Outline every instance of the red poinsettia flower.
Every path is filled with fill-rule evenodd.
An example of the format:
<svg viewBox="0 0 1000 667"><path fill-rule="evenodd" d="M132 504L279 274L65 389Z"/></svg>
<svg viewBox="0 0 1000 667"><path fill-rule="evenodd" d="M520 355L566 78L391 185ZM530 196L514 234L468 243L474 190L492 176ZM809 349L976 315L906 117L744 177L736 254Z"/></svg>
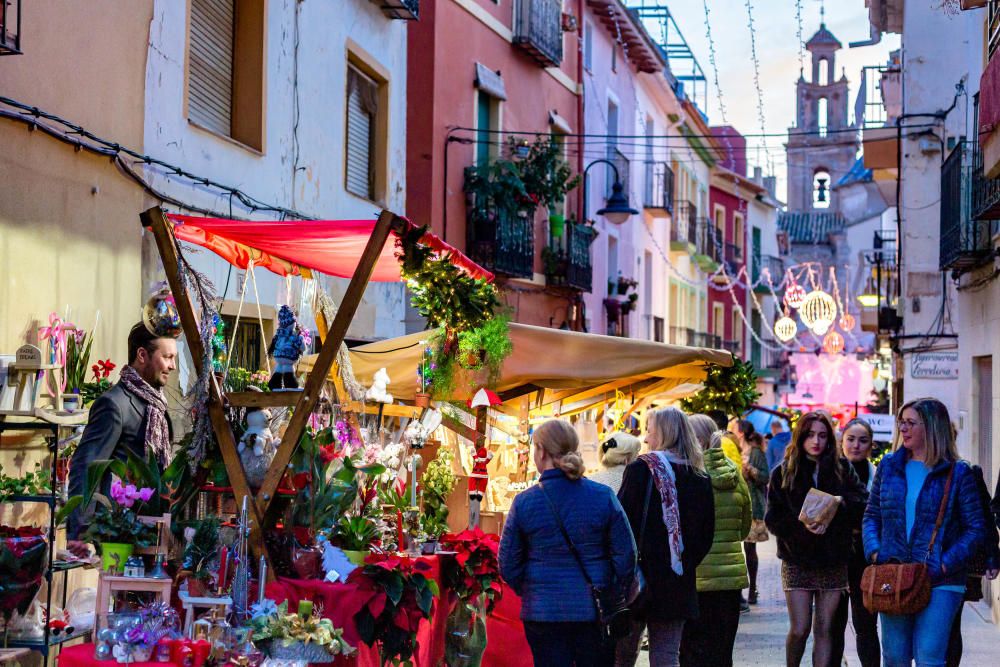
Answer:
<svg viewBox="0 0 1000 667"><path fill-rule="evenodd" d="M99 364L93 364L91 368L92 372L93 372L95 381L99 381L101 378L100 372L101 370Z"/></svg>
<svg viewBox="0 0 1000 667"><path fill-rule="evenodd" d="M111 373L117 366L109 359L103 360L99 360L96 366L100 367L102 375L105 378L109 377Z"/></svg>

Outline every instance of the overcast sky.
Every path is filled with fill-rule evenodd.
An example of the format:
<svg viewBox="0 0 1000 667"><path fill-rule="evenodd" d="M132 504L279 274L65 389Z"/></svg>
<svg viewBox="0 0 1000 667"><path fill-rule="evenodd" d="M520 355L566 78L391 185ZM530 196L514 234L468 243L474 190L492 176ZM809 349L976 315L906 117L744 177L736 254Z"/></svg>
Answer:
<svg viewBox="0 0 1000 667"><path fill-rule="evenodd" d="M799 44L797 39L796 0L751 0L759 61L766 133L785 133L795 118L795 85L799 72ZM716 50L721 90L729 123L745 134L761 134L751 54L751 41L746 0L708 0L710 22ZM844 70L850 83L849 116L852 120L862 66L885 64L891 51L899 47L899 36L885 36L879 45L849 49L847 43L868 39L870 29L864 0L832 0L826 3L826 25L845 47L837 55L837 76ZM708 78L708 105L704 109L713 125L722 123L710 61L703 0L663 0L673 14L679 27ZM785 200L785 161L782 137L772 137L765 140L779 180L778 197ZM820 22L820 0L801 0L803 40L807 41L818 30ZM760 137L747 138L750 163L767 163ZM809 53L805 51L807 79L810 72ZM654 39L659 39L658 31L651 28ZM631 0L628 5L635 6L642 2Z"/></svg>

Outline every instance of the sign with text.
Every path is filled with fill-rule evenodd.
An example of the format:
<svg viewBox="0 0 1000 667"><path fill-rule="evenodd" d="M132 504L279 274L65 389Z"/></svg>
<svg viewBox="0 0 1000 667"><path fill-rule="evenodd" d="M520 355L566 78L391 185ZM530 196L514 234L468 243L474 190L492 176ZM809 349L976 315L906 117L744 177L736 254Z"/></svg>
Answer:
<svg viewBox="0 0 1000 667"><path fill-rule="evenodd" d="M913 354L911 358L911 377L917 379L932 379L953 380L958 378L958 352L926 352Z"/></svg>
<svg viewBox="0 0 1000 667"><path fill-rule="evenodd" d="M895 416L891 414L881 414L868 413L864 414L859 414L858 418L867 422L872 428L875 440L885 442L890 441L895 429Z"/></svg>

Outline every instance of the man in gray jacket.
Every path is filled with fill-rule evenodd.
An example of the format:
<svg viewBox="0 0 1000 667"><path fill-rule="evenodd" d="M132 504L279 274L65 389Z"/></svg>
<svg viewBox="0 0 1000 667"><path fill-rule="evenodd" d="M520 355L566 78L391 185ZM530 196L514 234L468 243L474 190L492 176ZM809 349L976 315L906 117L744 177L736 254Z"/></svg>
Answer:
<svg viewBox="0 0 1000 667"><path fill-rule="evenodd" d="M89 464L97 460L115 459L126 460L129 452L145 460L148 451L154 452L164 467L170 452L170 427L166 412L167 405L163 389L176 365L177 347L175 338L156 336L141 322L131 328L128 339L129 364L123 368L119 382L95 401L90 409L89 420L77 449L71 460L69 490L71 496L84 494ZM78 540L90 508L78 508L69 518L67 527L70 550L82 554L87 552L87 546ZM100 486L106 493L110 485L110 479L104 479Z"/></svg>

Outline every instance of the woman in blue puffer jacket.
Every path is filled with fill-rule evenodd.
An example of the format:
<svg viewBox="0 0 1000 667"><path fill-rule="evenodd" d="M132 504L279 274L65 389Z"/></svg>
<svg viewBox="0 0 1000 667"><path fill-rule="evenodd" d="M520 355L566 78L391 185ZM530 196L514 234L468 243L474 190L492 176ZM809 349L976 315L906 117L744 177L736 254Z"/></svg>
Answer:
<svg viewBox="0 0 1000 667"><path fill-rule="evenodd" d="M953 619L963 602L967 564L980 548L985 538L985 525L981 502L971 467L958 457L948 411L940 401L930 397L907 402L897 414L897 436L893 452L883 459L876 472L863 522L865 557L872 563L901 562L927 562L932 589L930 604L918 614L904 615L881 614L883 661L887 667L909 666L915 659L918 666L945 665L949 634ZM949 473L953 467L952 481L943 522L932 550L928 550Z"/></svg>

